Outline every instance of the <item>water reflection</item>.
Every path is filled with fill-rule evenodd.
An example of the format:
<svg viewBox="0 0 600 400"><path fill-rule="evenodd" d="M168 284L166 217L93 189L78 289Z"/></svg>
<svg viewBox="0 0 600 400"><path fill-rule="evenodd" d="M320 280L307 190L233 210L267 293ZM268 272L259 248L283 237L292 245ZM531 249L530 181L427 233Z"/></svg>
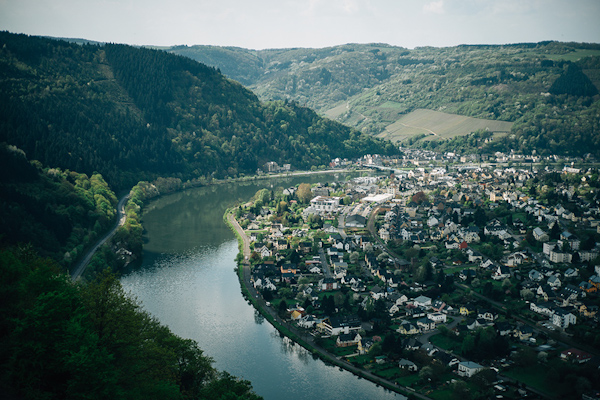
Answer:
<svg viewBox="0 0 600 400"><path fill-rule="evenodd" d="M263 315L259 312L256 310L254 311L255 323L259 325L260 325L264 323L265 319Z"/></svg>

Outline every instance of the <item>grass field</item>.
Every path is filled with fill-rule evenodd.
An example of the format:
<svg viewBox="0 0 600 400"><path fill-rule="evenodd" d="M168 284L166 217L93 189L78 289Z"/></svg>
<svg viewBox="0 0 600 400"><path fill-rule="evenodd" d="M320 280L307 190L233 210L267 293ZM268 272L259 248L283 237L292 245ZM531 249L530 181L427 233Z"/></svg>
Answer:
<svg viewBox="0 0 600 400"><path fill-rule="evenodd" d="M442 334L438 334L430 337L431 343L446 350L455 351L459 350L463 344L461 342L453 338L446 336Z"/></svg>
<svg viewBox="0 0 600 400"><path fill-rule="evenodd" d="M559 385L547 381L547 371L545 366L539 364L525 368L514 368L504 372L506 376L522 382L551 397L560 398L569 392L570 388L568 388L563 385Z"/></svg>
<svg viewBox="0 0 600 400"><path fill-rule="evenodd" d="M394 123L386 127L385 131L376 136L398 142L403 141L413 136L421 134L428 135L430 140L441 139L448 139L457 136L465 135L480 129L486 129L492 132L496 132L505 134L510 131L513 123L504 121L498 121L481 119L423 109L418 109L404 116Z"/></svg>
<svg viewBox="0 0 600 400"><path fill-rule="evenodd" d="M600 50L584 49L580 49L575 51L564 54L549 54L543 53L541 54L549 59L557 61L560 60L564 60L573 62L577 61L582 58L593 56L600 56Z"/></svg>

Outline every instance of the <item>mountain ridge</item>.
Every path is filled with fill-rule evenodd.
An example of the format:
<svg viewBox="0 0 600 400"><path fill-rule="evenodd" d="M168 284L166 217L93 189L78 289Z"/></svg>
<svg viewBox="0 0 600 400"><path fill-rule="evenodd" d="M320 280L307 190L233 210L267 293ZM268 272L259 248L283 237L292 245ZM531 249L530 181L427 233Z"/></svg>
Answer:
<svg viewBox="0 0 600 400"><path fill-rule="evenodd" d="M600 87L600 44L545 41L544 42L497 45L464 45L444 48L422 47L413 49L377 44L349 44L319 49L266 50L250 51L262 61L248 66L244 73L245 84L262 99L290 99L313 108L318 112L371 135L378 135L404 115L420 108L466 116L514 123L511 135L502 145L505 150L516 149L522 152L582 156L589 152L600 157L600 128L594 118L600 107L600 98L592 88L581 93L552 92L553 83L566 74L570 65L577 65L589 81L584 87ZM213 63L225 74L236 80L236 71L228 67L241 65L232 49L222 55L223 63ZM207 52L201 45L167 50L201 61ZM210 52L215 60L219 48L212 45ZM435 147L436 143L418 141L423 146ZM567 77L567 85L576 83L572 75ZM480 151L485 149L467 149L467 151ZM385 104L396 104L391 109Z"/></svg>

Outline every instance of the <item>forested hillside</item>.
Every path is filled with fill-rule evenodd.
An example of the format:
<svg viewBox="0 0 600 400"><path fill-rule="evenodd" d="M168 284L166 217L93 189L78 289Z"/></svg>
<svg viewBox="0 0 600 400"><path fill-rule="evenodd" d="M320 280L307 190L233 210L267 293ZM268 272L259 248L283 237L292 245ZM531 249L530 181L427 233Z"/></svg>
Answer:
<svg viewBox="0 0 600 400"><path fill-rule="evenodd" d="M15 147L0 144L0 228L0 246L12 246L28 244L42 256L52 258L68 269L82 254L85 248L98 239L114 222L116 201L116 197L101 175L95 173L90 177L84 174L55 168L45 168L38 162L30 163L23 152Z"/></svg>
<svg viewBox="0 0 600 400"><path fill-rule="evenodd" d="M362 135L342 125L322 118L309 109L288 102L260 103L254 94L232 80L227 79L216 70L186 58L155 50L143 49L122 45L80 45L64 41L0 32L0 140L24 150L30 160L39 160L43 164L88 174L99 172L113 188L130 187L140 180L151 180L159 176L174 176L186 179L202 177L222 177L253 173L266 162L290 163L295 169L326 164L334 157L353 157L367 153L391 153L397 151L391 144Z"/></svg>
<svg viewBox="0 0 600 400"><path fill-rule="evenodd" d="M38 257L30 248L0 249L0 316L0 388L3 398L12 399L50 400L83 399L239 399L256 400L260 398L253 391L250 383L214 369L211 358L205 356L194 341L178 337L146 312L124 292L118 279L110 273L100 274L96 280L84 286L75 285L67 275L58 273L58 268L52 261Z"/></svg>
<svg viewBox="0 0 600 400"><path fill-rule="evenodd" d="M473 117L513 122L512 134L501 141L490 142L481 148L470 148L471 151L516 150L529 154L535 149L538 154L583 155L590 153L600 157L600 127L599 123L600 101L597 89L600 85L600 44L542 42L499 46L491 45L409 49L381 44L351 44L321 49L287 49L254 51L243 49L195 46L171 48L172 52L205 62L221 69L225 74L246 84L262 99L291 99L307 105L328 116L364 132L376 135L405 115L417 109L426 109ZM426 142L410 141L430 148L446 148L454 142L464 151L466 141L451 141L446 143L428 138ZM242 63L242 59L252 59L250 63ZM240 72L240 64L248 67Z"/></svg>

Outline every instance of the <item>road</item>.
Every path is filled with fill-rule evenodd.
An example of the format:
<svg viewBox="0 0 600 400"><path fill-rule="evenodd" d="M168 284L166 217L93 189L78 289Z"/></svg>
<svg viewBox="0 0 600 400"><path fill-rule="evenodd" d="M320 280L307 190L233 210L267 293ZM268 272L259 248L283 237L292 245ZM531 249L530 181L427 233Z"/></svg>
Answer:
<svg viewBox="0 0 600 400"><path fill-rule="evenodd" d="M86 267L97 250L101 246L113 236L118 228L124 224L126 220L126 216L124 211L124 207L126 202L129 197L129 193L120 199L117 205L117 221L111 230L100 239L88 252L81 260L75 268L71 276L72 280L77 280L84 272Z"/></svg>

